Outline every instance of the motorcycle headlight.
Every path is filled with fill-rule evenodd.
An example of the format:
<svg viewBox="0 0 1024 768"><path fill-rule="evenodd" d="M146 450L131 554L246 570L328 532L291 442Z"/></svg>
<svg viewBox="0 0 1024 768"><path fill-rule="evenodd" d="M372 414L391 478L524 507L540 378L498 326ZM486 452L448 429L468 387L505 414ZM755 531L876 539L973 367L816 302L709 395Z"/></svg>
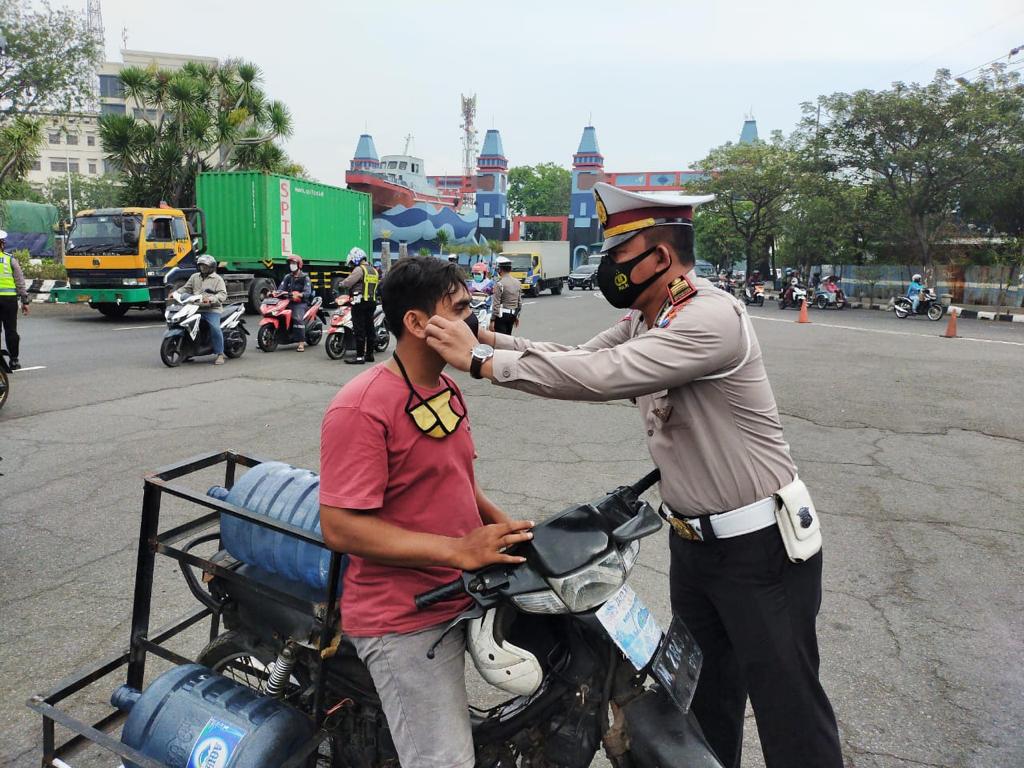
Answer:
<svg viewBox="0 0 1024 768"><path fill-rule="evenodd" d="M569 612L567 607L551 589L512 596L512 601L519 609L526 613L545 614L560 614Z"/></svg>
<svg viewBox="0 0 1024 768"><path fill-rule="evenodd" d="M613 549L599 561L561 578L553 578L548 580L553 590L572 613L577 613L587 611L602 604L612 597L626 581L626 571L623 559L618 550Z"/></svg>

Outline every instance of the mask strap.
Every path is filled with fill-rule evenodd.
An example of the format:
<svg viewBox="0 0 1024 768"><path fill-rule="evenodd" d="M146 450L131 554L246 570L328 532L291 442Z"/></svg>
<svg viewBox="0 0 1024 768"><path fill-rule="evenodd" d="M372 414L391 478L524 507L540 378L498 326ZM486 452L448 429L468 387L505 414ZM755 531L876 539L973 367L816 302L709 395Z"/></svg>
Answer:
<svg viewBox="0 0 1024 768"><path fill-rule="evenodd" d="M694 381L703 381L721 379L731 375L744 366L749 359L752 348L752 333L751 322L745 308L737 306L736 311L740 315L741 331L746 337L746 347L744 356L736 366L725 372L706 376L695 379Z"/></svg>

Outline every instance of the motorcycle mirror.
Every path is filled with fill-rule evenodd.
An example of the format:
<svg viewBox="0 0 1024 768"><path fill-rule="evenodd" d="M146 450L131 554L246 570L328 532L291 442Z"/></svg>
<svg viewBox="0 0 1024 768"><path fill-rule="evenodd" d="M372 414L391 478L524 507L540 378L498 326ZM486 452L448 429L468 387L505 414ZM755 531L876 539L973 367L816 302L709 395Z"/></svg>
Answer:
<svg viewBox="0 0 1024 768"><path fill-rule="evenodd" d="M625 544L651 535L658 532L663 524L663 520L649 503L645 501L641 505L636 515L613 530L611 534L612 539L618 544Z"/></svg>

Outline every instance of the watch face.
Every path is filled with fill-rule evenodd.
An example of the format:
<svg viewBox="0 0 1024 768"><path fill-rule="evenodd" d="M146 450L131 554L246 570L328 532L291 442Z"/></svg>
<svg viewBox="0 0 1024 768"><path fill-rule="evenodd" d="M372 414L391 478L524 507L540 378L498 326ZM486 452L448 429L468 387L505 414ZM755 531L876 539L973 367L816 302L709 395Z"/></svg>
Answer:
<svg viewBox="0 0 1024 768"><path fill-rule="evenodd" d="M491 345L483 344L479 344L474 347L472 354L473 357L485 360L494 355L494 349Z"/></svg>

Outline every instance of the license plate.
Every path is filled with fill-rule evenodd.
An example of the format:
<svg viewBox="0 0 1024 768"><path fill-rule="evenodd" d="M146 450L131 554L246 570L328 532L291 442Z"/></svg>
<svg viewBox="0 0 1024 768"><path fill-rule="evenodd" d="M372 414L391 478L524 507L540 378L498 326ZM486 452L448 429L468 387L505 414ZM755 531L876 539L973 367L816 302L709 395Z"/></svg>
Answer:
<svg viewBox="0 0 1024 768"><path fill-rule="evenodd" d="M91 296L87 294L81 294L77 296L77 302L87 302L91 300Z"/></svg>
<svg viewBox="0 0 1024 768"><path fill-rule="evenodd" d="M623 652L637 670L645 668L657 651L662 638L662 632L653 615L636 594L628 585L624 585L620 590L597 611L596 616L618 648Z"/></svg>
<svg viewBox="0 0 1024 768"><path fill-rule="evenodd" d="M702 651L682 620L677 617L673 619L669 629L657 653L651 671L655 678L684 713L688 712L696 687L702 663Z"/></svg>

